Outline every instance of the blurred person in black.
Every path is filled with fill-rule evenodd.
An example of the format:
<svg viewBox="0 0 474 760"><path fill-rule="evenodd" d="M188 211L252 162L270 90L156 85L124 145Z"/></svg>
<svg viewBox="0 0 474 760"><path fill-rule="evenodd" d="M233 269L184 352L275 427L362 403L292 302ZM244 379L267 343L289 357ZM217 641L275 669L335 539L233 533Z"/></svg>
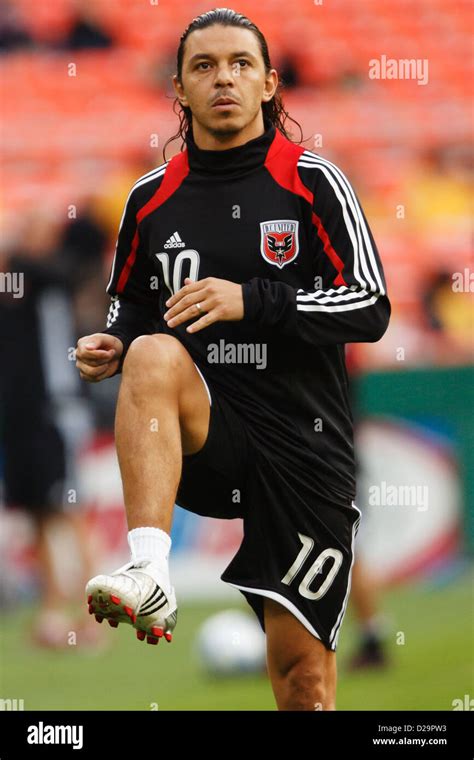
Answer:
<svg viewBox="0 0 474 760"><path fill-rule="evenodd" d="M61 43L61 47L70 50L97 49L106 49L114 46L114 39L103 26L100 10L97 6L95 0L76 0L75 5L75 14L72 25L66 37Z"/></svg>
<svg viewBox="0 0 474 760"><path fill-rule="evenodd" d="M64 556L61 539L70 531L77 547L77 564L83 577L90 572L89 542L80 503L80 492L76 468L77 453L93 431L89 406L75 374L73 349L75 332L72 309L72 293L79 279L70 246L68 256L62 242L71 239L73 232L69 229L65 237L61 226L48 213L34 212L25 222L20 239L3 258L0 304L0 443L3 457L4 498L6 506L25 509L34 521L37 538L37 552L41 581L39 608L33 627L33 638L40 646L63 647L68 645L67 635L72 629L78 633L78 644L99 641L91 626L77 626L67 610L71 600L65 594L61 575Z"/></svg>
<svg viewBox="0 0 474 760"><path fill-rule="evenodd" d="M17 8L8 0L3 0L0 4L0 53L6 53L23 48L27 48L33 46L33 40Z"/></svg>

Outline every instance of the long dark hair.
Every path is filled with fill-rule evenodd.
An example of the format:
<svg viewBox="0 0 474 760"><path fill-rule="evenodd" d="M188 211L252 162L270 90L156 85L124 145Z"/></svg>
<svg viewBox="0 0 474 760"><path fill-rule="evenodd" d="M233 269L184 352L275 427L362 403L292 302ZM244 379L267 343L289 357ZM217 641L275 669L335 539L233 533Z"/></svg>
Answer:
<svg viewBox="0 0 474 760"><path fill-rule="evenodd" d="M188 26L181 37L177 53L177 78L181 82L185 43L188 36L197 29L202 29L213 25L232 26L248 29L254 33L258 40L267 75L272 67L267 43L265 37L255 24L245 16L227 8L217 8L197 16ZM301 136L299 143L301 143L303 136L301 125L291 117L284 107L280 91L285 84L280 80L276 92L270 101L262 102L262 108L264 121L269 121L286 137L292 141L292 135L285 129L285 124L288 119L296 124L299 128ZM163 157L166 162L165 150L169 143L181 137L182 142L180 150L183 149L188 132L191 127L192 112L189 107L181 105L178 98L174 98L173 111L178 115L180 123L177 133L169 138L163 147ZM175 111L178 105L179 110Z"/></svg>

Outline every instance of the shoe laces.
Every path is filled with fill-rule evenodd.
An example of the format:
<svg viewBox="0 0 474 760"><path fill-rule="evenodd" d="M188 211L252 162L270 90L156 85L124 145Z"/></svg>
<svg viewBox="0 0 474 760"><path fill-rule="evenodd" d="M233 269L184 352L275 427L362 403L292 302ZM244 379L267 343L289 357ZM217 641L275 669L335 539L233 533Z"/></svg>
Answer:
<svg viewBox="0 0 474 760"><path fill-rule="evenodd" d="M142 584L139 583L135 575L129 571L144 568L151 563L150 560L142 560L135 562L133 560L128 562L117 570L111 574L114 576L119 575L125 575L132 580L138 589L138 595L139 599L137 607L134 611L137 615L141 607L143 600L144 593ZM168 595L161 589L165 595L165 596L168 601ZM146 573L141 573L146 575L151 576Z"/></svg>

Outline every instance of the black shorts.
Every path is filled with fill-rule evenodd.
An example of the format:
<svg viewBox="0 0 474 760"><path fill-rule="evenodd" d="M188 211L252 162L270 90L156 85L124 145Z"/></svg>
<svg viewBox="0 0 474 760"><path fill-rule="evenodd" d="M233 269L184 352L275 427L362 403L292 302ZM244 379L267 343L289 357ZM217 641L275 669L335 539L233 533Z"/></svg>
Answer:
<svg viewBox="0 0 474 760"><path fill-rule="evenodd" d="M183 456L183 468L176 503L187 510L202 515L224 519L243 518L244 537L237 553L220 577L225 582L239 589L255 612L264 632L263 597L269 597L280 603L295 615L306 628L330 650L336 651L339 633L348 602L354 553L354 540L359 526L360 512L353 501L322 498L313 485L292 467L285 466L285 448L276 462L273 446L271 455L253 439L251 428L228 399L205 379L211 403L208 438L198 453Z"/></svg>

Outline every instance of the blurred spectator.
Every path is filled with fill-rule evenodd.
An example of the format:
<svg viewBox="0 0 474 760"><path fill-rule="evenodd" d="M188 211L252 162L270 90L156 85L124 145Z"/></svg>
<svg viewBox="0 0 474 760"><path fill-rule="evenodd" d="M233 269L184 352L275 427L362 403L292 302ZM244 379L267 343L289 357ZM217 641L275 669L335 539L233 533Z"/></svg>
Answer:
<svg viewBox="0 0 474 760"><path fill-rule="evenodd" d="M278 70L279 77L286 91L298 87L301 82L297 64L290 55L284 55L280 60L277 70Z"/></svg>
<svg viewBox="0 0 474 760"><path fill-rule="evenodd" d="M359 483L361 475L361 460L356 448L355 453L357 488L356 504L361 512L361 521L358 533L359 539L356 544L355 559L352 572L350 600L350 607L355 617L358 630L358 639L355 650L348 664L348 669L355 671L360 669L386 667L389 663L386 647L384 621L384 617L379 613L380 595L376 583L366 567L360 545L360 534L366 532L365 524L368 516L364 507L364 503L359 501L359 497L363 499L359 487ZM349 388L351 403L351 407L355 432L360 421L354 382L360 369L357 344L351 344L346 347L346 363L349 375Z"/></svg>
<svg viewBox="0 0 474 760"><path fill-rule="evenodd" d="M23 23L17 9L7 0L2 0L0 7L0 53L4 53L12 51L16 49L30 46L32 43L32 38Z"/></svg>
<svg viewBox="0 0 474 760"><path fill-rule="evenodd" d="M59 244L61 260L65 261L72 275L74 283L73 288L76 333L81 335L96 331L98 326L102 326L104 319L104 314L107 308L104 278L104 255L108 237L106 232L96 217L92 200L81 208L76 219L71 220L64 230Z"/></svg>
<svg viewBox="0 0 474 760"><path fill-rule="evenodd" d="M472 362L474 358L473 336L474 332L474 301L471 278L473 270L466 268L456 272L449 272L443 269L434 272L428 280L425 288L421 295L422 304L427 327L429 331L428 339L431 350L433 362L438 364L455 363L463 364Z"/></svg>
<svg viewBox="0 0 474 760"><path fill-rule="evenodd" d="M386 643L387 630L385 617L379 613L380 595L379 590L371 574L367 569L363 560L359 556L353 565L351 588L350 603L357 622L358 630L358 640L356 649L353 653L348 665L348 670L354 671L369 668L380 668L387 667L390 663L386 649ZM362 504L362 515L364 521L364 509Z"/></svg>
<svg viewBox="0 0 474 760"><path fill-rule="evenodd" d="M78 2L76 15L71 28L65 40L61 43L61 47L68 50L97 49L111 48L115 43L113 37L103 28L100 10L95 6L93 2L86 1Z"/></svg>
<svg viewBox="0 0 474 760"><path fill-rule="evenodd" d="M63 540L67 534L75 536L77 559L83 582L91 573L91 560L80 500L80 489L76 469L77 455L93 433L88 403L82 395L82 386L78 381L72 352L75 340L70 296L74 288L74 270L65 256L60 256L61 227L51 216L35 212L25 223L23 235L15 250L10 252L7 257L3 283L7 285L15 284L15 288L3 287L0 293L0 439L4 463L5 506L23 508L30 514L36 526L38 563L42 584L39 608L32 632L33 640L41 646L66 647L70 630L78 631L66 608L79 589L71 589L61 570L61 563L64 558ZM85 619L77 644L97 633Z"/></svg>

